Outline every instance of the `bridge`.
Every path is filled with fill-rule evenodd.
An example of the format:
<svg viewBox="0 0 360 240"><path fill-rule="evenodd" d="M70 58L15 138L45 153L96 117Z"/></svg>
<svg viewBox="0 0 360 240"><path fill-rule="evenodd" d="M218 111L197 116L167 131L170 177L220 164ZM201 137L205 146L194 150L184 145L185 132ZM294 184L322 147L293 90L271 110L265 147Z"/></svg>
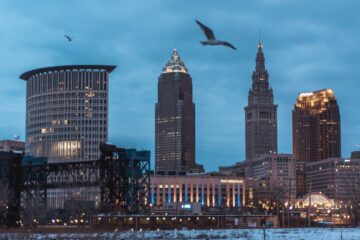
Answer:
<svg viewBox="0 0 360 240"><path fill-rule="evenodd" d="M99 147L101 155L100 159L95 161L80 161L72 162L27 164L22 161L23 157L23 153L10 153L6 160L0 165L0 184L6 189L5 194L6 201L2 201L2 209L0 223L12 227L17 226L21 216L35 214L29 209L46 209L46 202L47 190L52 189L60 189L90 187L99 187L100 191L100 206L98 210L102 212L109 212L116 211L130 214L147 212L150 196L150 164L149 157L144 158L131 156L127 149L117 147L113 145L102 143Z"/></svg>

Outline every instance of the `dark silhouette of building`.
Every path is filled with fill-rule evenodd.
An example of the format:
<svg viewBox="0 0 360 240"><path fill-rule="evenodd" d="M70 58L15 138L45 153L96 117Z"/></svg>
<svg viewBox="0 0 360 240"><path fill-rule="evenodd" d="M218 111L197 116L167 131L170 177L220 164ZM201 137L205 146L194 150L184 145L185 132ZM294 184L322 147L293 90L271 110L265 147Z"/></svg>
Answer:
<svg viewBox="0 0 360 240"><path fill-rule="evenodd" d="M351 153L351 157L349 158L354 159L360 159L360 151L354 151L352 152Z"/></svg>
<svg viewBox="0 0 360 240"><path fill-rule="evenodd" d="M176 174L180 172L186 172L194 170L197 166L195 162L195 106L192 97L192 80L187 69L179 56L178 52L174 49L171 58L163 69L158 81L158 100L156 104L156 116L155 150L156 160L155 165L155 169L158 174L164 173L167 174Z"/></svg>
<svg viewBox="0 0 360 240"><path fill-rule="evenodd" d="M333 90L329 89L324 89L318 91L300 94L294 107L293 114L293 151L295 158L306 163L331 158L336 158L341 156L340 116L339 109Z"/></svg>
<svg viewBox="0 0 360 240"><path fill-rule="evenodd" d="M277 151L277 105L274 104L273 90L269 85L269 75L265 67L265 59L261 42L258 45L258 50L256 58L256 68L252 76L252 87L249 91L248 102L248 106L245 107L246 140L246 160L249 161L263 154L276 153Z"/></svg>
<svg viewBox="0 0 360 240"><path fill-rule="evenodd" d="M18 226L18 222L20 218L20 197L21 197L19 188L16 188L21 181L22 176L17 167L21 165L22 157L23 159L24 153L25 143L20 141L10 140L0 140L0 207L0 226L4 226L13 227Z"/></svg>

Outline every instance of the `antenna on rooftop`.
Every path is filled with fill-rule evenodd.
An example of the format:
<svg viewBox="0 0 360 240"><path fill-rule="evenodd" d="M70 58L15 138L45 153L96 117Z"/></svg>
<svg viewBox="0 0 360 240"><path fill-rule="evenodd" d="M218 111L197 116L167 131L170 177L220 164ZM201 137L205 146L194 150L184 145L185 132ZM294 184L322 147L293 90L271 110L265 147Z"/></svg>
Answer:
<svg viewBox="0 0 360 240"><path fill-rule="evenodd" d="M259 28L258 33L258 40L260 44L261 42L261 28Z"/></svg>

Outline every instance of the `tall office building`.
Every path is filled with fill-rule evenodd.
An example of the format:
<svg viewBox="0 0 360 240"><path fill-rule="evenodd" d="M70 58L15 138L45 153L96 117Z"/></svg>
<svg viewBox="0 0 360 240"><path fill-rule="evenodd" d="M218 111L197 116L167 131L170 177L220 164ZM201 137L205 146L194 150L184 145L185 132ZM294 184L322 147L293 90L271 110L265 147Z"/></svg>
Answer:
<svg viewBox="0 0 360 240"><path fill-rule="evenodd" d="M269 75L265 67L265 59L261 42L258 45L258 50L256 58L256 68L252 75L252 87L249 91L248 100L248 104L245 108L246 139L246 160L249 161L264 154L274 153L277 152L277 105L274 104L273 90L269 85Z"/></svg>
<svg viewBox="0 0 360 240"><path fill-rule="evenodd" d="M170 59L163 69L158 81L158 100L156 104L156 114L155 152L156 157L155 168L157 173L175 173L190 171L196 167L195 158L195 106L192 97L192 79L188 72L177 51L174 50Z"/></svg>
<svg viewBox="0 0 360 240"><path fill-rule="evenodd" d="M336 158L341 156L340 116L339 109L333 90L329 89L324 89L318 91L300 94L295 105L292 113L293 117L293 151L294 155L297 159L306 163L331 158Z"/></svg>
<svg viewBox="0 0 360 240"><path fill-rule="evenodd" d="M100 156L99 144L108 140L108 102L109 74L113 71L116 66L91 65L71 65L67 66L48 67L32 70L24 73L19 77L27 82L26 109L26 146L25 154L34 158L41 157L47 158L48 163L98 160ZM60 190L57 194L55 189L48 192L49 206L60 207L64 205L64 199L71 197L79 197L86 194L85 199L90 199L94 196L94 192L90 192L86 190L84 194L79 191L68 191ZM54 196L61 196L57 198Z"/></svg>

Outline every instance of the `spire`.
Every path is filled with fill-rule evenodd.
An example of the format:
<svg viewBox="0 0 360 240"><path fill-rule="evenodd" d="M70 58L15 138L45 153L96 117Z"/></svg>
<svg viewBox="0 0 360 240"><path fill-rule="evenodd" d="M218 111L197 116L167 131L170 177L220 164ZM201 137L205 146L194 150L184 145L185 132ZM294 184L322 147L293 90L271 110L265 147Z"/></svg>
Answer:
<svg viewBox="0 0 360 240"><path fill-rule="evenodd" d="M256 58L256 72L263 72L267 71L265 69L265 58L262 50L263 48L263 46L261 41L259 38L258 49L258 50Z"/></svg>
<svg viewBox="0 0 360 240"><path fill-rule="evenodd" d="M260 39L259 40L258 45L258 49L256 57L256 65L255 70L253 73L252 80L253 78L253 83L258 82L268 82L268 73L265 67L265 59L263 51L263 45Z"/></svg>
<svg viewBox="0 0 360 240"><path fill-rule="evenodd" d="M171 57L163 69L163 73L177 72L188 73L188 71L181 59L176 49L174 47Z"/></svg>

